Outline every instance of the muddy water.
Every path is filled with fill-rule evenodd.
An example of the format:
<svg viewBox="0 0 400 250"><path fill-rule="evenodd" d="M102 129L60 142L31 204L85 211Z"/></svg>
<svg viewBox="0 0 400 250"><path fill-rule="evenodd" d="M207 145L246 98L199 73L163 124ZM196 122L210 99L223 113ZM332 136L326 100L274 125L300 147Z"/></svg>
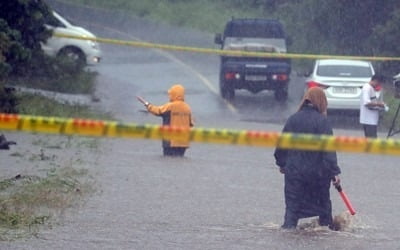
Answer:
<svg viewBox="0 0 400 250"><path fill-rule="evenodd" d="M367 197L363 187L355 184L347 190L358 212L344 231L337 232L316 226L312 219L300 221L299 230L285 231L280 229L283 213L282 178L269 159L271 151L264 149L244 149L237 147L205 145L193 145L184 159L162 158L158 142L116 139L103 141L103 148L96 160L97 164L88 166L98 181L99 190L82 207L70 209L61 219L59 223L48 229L43 229L35 238L8 243L0 243L1 249L267 249L398 249L398 229L391 223L398 221L392 217L397 211L382 207L378 202L390 204L396 192L389 191L378 196L372 192ZM344 206L336 193L332 191L334 213L338 214L344 211ZM355 177L349 172L343 184L346 189L346 179ZM232 157L239 154L246 157Z"/></svg>

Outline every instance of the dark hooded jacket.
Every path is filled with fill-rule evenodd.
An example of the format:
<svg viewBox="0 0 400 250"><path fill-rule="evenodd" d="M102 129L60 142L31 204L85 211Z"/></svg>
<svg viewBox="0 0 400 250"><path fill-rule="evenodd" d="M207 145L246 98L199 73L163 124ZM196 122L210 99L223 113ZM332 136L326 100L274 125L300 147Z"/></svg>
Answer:
<svg viewBox="0 0 400 250"><path fill-rule="evenodd" d="M332 152L286 149L277 148L274 154L277 164L285 175L285 198L286 210L284 227L296 227L298 219L315 216L319 216L321 225L331 225L332 221L332 212L329 189L332 178L340 174L340 169L337 164L336 152ZM327 105L325 96L321 89L315 89L307 92L300 106L299 110L288 119L283 129L283 133L302 133L320 135L333 135L332 129L325 114Z"/></svg>
<svg viewBox="0 0 400 250"><path fill-rule="evenodd" d="M278 166L284 169L285 174L292 176L297 176L308 179L323 178L331 178L341 173L337 163L336 152L313 151L301 150L290 150L277 148L274 155ZM329 135L334 134L326 116L320 113L312 106L306 104L296 113L289 118L283 129L283 133L302 133L320 135L324 134Z"/></svg>
<svg viewBox="0 0 400 250"><path fill-rule="evenodd" d="M168 91L169 98L169 102L161 106L157 106L150 104L147 106L148 111L157 116L161 116L163 121L163 125L168 126L177 127L186 129L192 127L194 124L190 107L187 103L184 102L184 87L178 84L172 86ZM163 147L189 147L189 138L181 140L163 140Z"/></svg>

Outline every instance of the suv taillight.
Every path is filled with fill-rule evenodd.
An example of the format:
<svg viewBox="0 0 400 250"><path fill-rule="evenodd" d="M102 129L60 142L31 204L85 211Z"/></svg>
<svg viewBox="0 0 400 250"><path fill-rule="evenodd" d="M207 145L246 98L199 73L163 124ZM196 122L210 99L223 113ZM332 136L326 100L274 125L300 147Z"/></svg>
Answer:
<svg viewBox="0 0 400 250"><path fill-rule="evenodd" d="M322 84L314 81L310 81L308 82L307 83L307 88L318 87L323 88L321 89L326 89L329 87L327 86Z"/></svg>
<svg viewBox="0 0 400 250"><path fill-rule="evenodd" d="M288 75L286 74L274 74L273 76L272 74L272 79L278 81L287 81L288 79Z"/></svg>
<svg viewBox="0 0 400 250"><path fill-rule="evenodd" d="M229 80L238 79L236 80L240 79L240 74L238 73L230 72L226 72L224 76L226 80Z"/></svg>

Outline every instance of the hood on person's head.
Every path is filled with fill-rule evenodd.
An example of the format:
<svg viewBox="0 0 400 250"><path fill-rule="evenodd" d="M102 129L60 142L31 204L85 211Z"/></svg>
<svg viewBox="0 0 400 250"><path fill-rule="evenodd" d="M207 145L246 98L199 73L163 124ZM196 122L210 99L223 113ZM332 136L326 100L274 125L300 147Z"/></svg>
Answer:
<svg viewBox="0 0 400 250"><path fill-rule="evenodd" d="M177 85L173 85L168 91L168 93L170 101L175 101L177 100L184 101L184 94L185 90L183 86L179 84L175 84Z"/></svg>
<svg viewBox="0 0 400 250"><path fill-rule="evenodd" d="M321 113L326 115L327 113L327 100L326 96L324 92L321 88L317 87L313 87L308 89L303 98L300 104L300 108L299 109L305 105L305 103L310 103Z"/></svg>

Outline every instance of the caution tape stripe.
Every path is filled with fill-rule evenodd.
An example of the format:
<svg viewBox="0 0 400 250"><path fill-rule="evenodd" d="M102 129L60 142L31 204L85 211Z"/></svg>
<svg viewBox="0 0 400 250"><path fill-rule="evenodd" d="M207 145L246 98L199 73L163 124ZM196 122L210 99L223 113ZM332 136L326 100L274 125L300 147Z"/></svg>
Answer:
<svg viewBox="0 0 400 250"><path fill-rule="evenodd" d="M206 48L193 47L162 44L138 41L129 41L105 38L91 38L87 37L70 35L59 33L53 33L55 37L76 39L83 40L87 40L96 41L102 43L129 46L143 48L147 48L188 52L211 54L214 54L224 56L238 56L261 57L276 58L299 59L342 59L357 60L380 61L400 61L400 57L391 57L359 56L326 55L307 54L285 53L256 52L243 51L231 50L226 50Z"/></svg>
<svg viewBox="0 0 400 250"><path fill-rule="evenodd" d="M112 121L104 121L80 119L66 119L62 118L7 114L0 114L0 129L7 130L41 133L70 135L104 137L115 137L139 139L153 139L157 140L166 139L184 140L196 142L264 147L277 147L289 149L314 150L317 151L336 151L395 155L400 155L400 140L388 139L369 139L361 137L352 137L321 135L303 134L296 134L272 132L237 130L199 128L185 129L176 127L149 125L140 125L132 123L123 123Z"/></svg>

